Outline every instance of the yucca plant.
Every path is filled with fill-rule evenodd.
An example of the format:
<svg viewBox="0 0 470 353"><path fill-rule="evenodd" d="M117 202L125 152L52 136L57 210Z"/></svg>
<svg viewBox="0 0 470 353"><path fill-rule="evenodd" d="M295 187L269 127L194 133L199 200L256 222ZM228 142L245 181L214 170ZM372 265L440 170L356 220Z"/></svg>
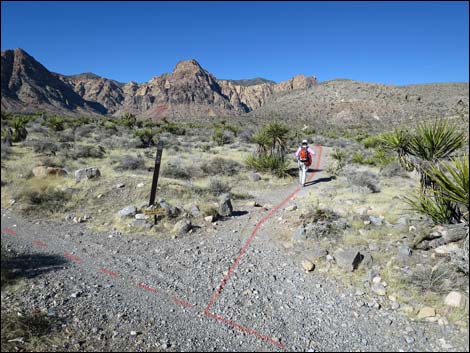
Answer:
<svg viewBox="0 0 470 353"><path fill-rule="evenodd" d="M469 156L465 155L459 158L455 158L449 163L444 163L440 166L442 167L432 166L426 172L427 176L439 187L438 192L441 192L444 199L451 202L466 208L466 217L468 220L469 208Z"/></svg>
<svg viewBox="0 0 470 353"><path fill-rule="evenodd" d="M410 209L426 215L430 217L435 224L451 223L454 219L455 207L438 192L432 193L424 193L422 189L419 189L416 194L409 197L405 196L403 200L412 207Z"/></svg>
<svg viewBox="0 0 470 353"><path fill-rule="evenodd" d="M29 122L29 118L28 118L24 116L16 116L12 119L11 126L13 130L12 141L14 142L18 142L23 141L27 138L28 132L25 127L28 122Z"/></svg>
<svg viewBox="0 0 470 353"><path fill-rule="evenodd" d="M386 149L392 150L396 152L400 163L403 168L408 171L413 171L414 167L410 160L410 144L411 136L406 130L395 129L393 133L387 133L382 135L381 140L382 146Z"/></svg>

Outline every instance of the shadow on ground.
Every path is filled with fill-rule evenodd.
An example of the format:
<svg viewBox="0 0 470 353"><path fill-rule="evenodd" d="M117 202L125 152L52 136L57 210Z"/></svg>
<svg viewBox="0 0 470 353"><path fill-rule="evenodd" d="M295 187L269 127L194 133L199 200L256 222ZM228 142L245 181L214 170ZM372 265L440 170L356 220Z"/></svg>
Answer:
<svg viewBox="0 0 470 353"><path fill-rule="evenodd" d="M36 277L42 274L63 269L69 262L65 257L54 255L37 254L25 255L17 255L11 254L5 255L5 251L2 251L1 267L2 271L2 288L5 284L9 284L21 278L28 278L28 279Z"/></svg>
<svg viewBox="0 0 470 353"><path fill-rule="evenodd" d="M297 168L290 168L286 170L286 172L287 174L293 177L298 177L298 173L299 169ZM307 172L307 173L311 173L320 172L324 170L322 169L314 169L310 168Z"/></svg>

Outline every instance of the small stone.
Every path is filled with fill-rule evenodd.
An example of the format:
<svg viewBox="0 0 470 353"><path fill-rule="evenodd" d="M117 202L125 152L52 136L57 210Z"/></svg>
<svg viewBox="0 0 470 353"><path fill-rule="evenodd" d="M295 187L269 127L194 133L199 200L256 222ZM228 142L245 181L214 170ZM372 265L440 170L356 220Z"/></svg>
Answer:
<svg viewBox="0 0 470 353"><path fill-rule="evenodd" d="M443 317L442 317L438 319L438 325L443 326L445 326L449 324L447 319Z"/></svg>
<svg viewBox="0 0 470 353"><path fill-rule="evenodd" d="M451 291L446 297L444 301L446 305L454 307L460 307L460 306L462 302L462 294L456 291Z"/></svg>
<svg viewBox="0 0 470 353"><path fill-rule="evenodd" d="M397 300L396 296L392 295L389 295L388 297L390 301L394 302L398 301Z"/></svg>
<svg viewBox="0 0 470 353"><path fill-rule="evenodd" d="M123 218L126 217L134 217L137 212L137 210L135 206L131 205L128 206L122 209L118 212L119 216Z"/></svg>
<svg viewBox="0 0 470 353"><path fill-rule="evenodd" d="M151 218L149 217L151 216L147 215L141 213L136 214L134 217L136 218L134 219L141 220L145 220Z"/></svg>
<svg viewBox="0 0 470 353"><path fill-rule="evenodd" d="M308 260L304 260L303 262L302 260L302 266L305 271L305 272L309 272L314 270L315 266L312 262Z"/></svg>
<svg viewBox="0 0 470 353"><path fill-rule="evenodd" d="M401 245L400 245L398 253L400 257L401 256L407 257L412 255L412 250L409 246L403 244Z"/></svg>
<svg viewBox="0 0 470 353"><path fill-rule="evenodd" d="M259 181L260 179L261 181L261 175L257 173L253 173L250 175L250 179L255 182Z"/></svg>
<svg viewBox="0 0 470 353"><path fill-rule="evenodd" d="M105 195L101 194L98 194L97 197L99 199L103 197Z"/></svg>
<svg viewBox="0 0 470 353"><path fill-rule="evenodd" d="M269 210L269 209L273 208L273 205L268 203L268 204L263 205L263 207L265 210Z"/></svg>
<svg viewBox="0 0 470 353"><path fill-rule="evenodd" d="M132 336L136 336L137 334L137 332L135 331L131 331L130 334Z"/></svg>
<svg viewBox="0 0 470 353"><path fill-rule="evenodd" d="M227 193L220 196L218 207L218 213L222 216L227 217L232 215L233 211L233 206L232 206L230 194Z"/></svg>
<svg viewBox="0 0 470 353"><path fill-rule="evenodd" d="M386 294L386 288L380 283L373 283L372 287L371 285L371 290L375 293L381 296L387 295Z"/></svg>
<svg viewBox="0 0 470 353"><path fill-rule="evenodd" d="M410 336L406 336L405 339L408 344L410 344L414 343L415 339L414 338Z"/></svg>
<svg viewBox="0 0 470 353"><path fill-rule="evenodd" d="M79 292L75 292L71 294L72 299L73 298L76 298L80 296L81 293Z"/></svg>
<svg viewBox="0 0 470 353"><path fill-rule="evenodd" d="M391 309L394 310L398 310L400 308L400 304L396 302L392 302Z"/></svg>
<svg viewBox="0 0 470 353"><path fill-rule="evenodd" d="M417 316L419 320L420 319L423 319L428 317L432 317L435 316L435 309L431 307L424 307L422 308L421 308Z"/></svg>
<svg viewBox="0 0 470 353"><path fill-rule="evenodd" d="M141 182L143 183L138 183L136 187L139 188L140 188L146 185L144 184L146 183Z"/></svg>
<svg viewBox="0 0 470 353"><path fill-rule="evenodd" d="M374 216L369 216L369 218L370 222L374 225L379 226L383 224L383 218Z"/></svg>
<svg viewBox="0 0 470 353"><path fill-rule="evenodd" d="M284 210L288 211L292 211L297 210L297 206L296 205L292 205L285 208L287 209Z"/></svg>
<svg viewBox="0 0 470 353"><path fill-rule="evenodd" d="M124 188L125 186L125 184L121 183L119 183L115 185L115 188Z"/></svg>
<svg viewBox="0 0 470 353"><path fill-rule="evenodd" d="M375 276L372 280L373 283L377 284L381 282L382 280L380 276Z"/></svg>
<svg viewBox="0 0 470 353"><path fill-rule="evenodd" d="M208 222L212 222L211 223L215 221L215 217L211 215L209 216L204 217L204 220Z"/></svg>

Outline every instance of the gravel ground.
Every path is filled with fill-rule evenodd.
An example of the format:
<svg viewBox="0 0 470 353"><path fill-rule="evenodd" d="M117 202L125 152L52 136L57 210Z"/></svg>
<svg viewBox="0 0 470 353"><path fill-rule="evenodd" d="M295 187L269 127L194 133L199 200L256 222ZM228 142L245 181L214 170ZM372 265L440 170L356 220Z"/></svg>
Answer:
<svg viewBox="0 0 470 353"><path fill-rule="evenodd" d="M295 249L285 249L273 234L286 231L276 220L282 209L263 225L243 255L217 299L206 314L205 310L219 285L260 219L269 211L260 208L243 207L248 213L222 221L216 225L198 228L194 233L173 239L121 235L117 233L90 233L83 224L62 224L45 221L28 221L2 208L2 243L8 252L28 257L21 274L30 278L21 287L21 291L2 290L2 308L15 300L25 308L47 310L64 321L72 335L62 349L72 350L153 351L158 350L183 351L469 351L468 333L452 325L440 326L435 323L413 321L387 305L378 310L363 303L356 293L318 272L305 273L300 265L299 256ZM293 185L280 192L259 196L260 201L276 205L297 188ZM29 263L42 264L28 270ZM308 191L306 187L297 197Z"/></svg>

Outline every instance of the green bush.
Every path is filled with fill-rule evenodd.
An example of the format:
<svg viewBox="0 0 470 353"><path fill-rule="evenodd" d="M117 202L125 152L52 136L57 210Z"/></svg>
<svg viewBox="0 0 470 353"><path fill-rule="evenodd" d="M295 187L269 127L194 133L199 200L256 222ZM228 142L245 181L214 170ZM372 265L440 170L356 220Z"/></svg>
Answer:
<svg viewBox="0 0 470 353"><path fill-rule="evenodd" d="M287 175L287 169L288 163L283 156L262 154L258 156L252 155L247 157L245 161L246 165L251 168L257 171L264 172L270 172L274 174L279 177L283 177Z"/></svg>

